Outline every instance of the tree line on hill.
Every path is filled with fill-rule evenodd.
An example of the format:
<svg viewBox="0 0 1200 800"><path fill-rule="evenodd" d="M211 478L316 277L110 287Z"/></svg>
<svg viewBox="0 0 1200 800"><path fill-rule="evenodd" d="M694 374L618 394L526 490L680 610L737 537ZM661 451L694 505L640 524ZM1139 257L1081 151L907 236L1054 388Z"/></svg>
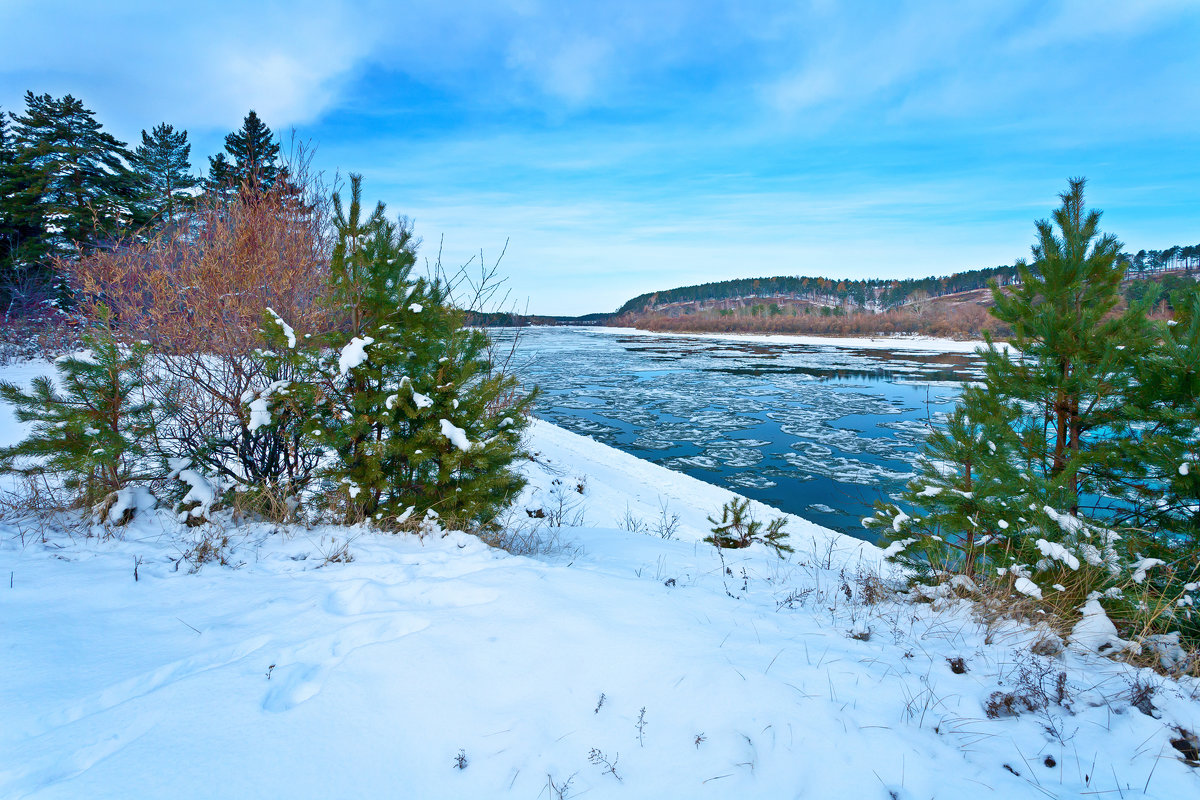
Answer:
<svg viewBox="0 0 1200 800"><path fill-rule="evenodd" d="M245 183L267 190L290 180L277 138L252 109L245 117L241 128L226 135L224 150L209 158L207 174L201 178L193 170L188 133L164 122L141 132L140 142L132 148L105 131L92 110L70 94L58 98L28 91L23 112L0 111L0 296L5 320L38 315L66 301L64 274L72 263L97 249L110 248L127 235L145 238L174 223L201 197L233 198Z"/></svg>
<svg viewBox="0 0 1200 800"><path fill-rule="evenodd" d="M873 304L882 309L894 307L914 297L930 297L984 288L994 279L1004 285L1016 276L1016 269L1007 265L990 268L967 271L948 276L898 280L871 279L867 280L835 279L822 277L784 276L738 279L701 284L643 294L628 301L617 311L617 315L644 312L676 303L693 303L752 297L772 297L821 302L831 301L863 308Z"/></svg>
<svg viewBox="0 0 1200 800"><path fill-rule="evenodd" d="M647 314L676 305L695 305L754 298L801 301L842 308L847 311L858 309L882 312L927 299L987 288L994 282L1001 286L1021 281L1017 266L998 266L965 271L946 276L896 280L872 279L842 279L800 276L781 276L737 279L686 286L643 294L629 300L618 309L615 316ZM1135 274L1140 278L1170 271L1191 271L1200 267L1200 244L1184 246L1176 245L1163 250L1140 250L1136 254L1120 253L1116 262L1131 276Z"/></svg>

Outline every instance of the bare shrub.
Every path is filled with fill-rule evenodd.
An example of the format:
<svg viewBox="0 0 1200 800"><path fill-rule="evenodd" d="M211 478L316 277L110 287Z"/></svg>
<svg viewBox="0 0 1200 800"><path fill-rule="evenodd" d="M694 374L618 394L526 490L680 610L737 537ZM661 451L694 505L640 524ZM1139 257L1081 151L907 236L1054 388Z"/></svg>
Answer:
<svg viewBox="0 0 1200 800"><path fill-rule="evenodd" d="M1012 683L1011 691L996 691L990 695L985 706L985 712L989 718L1015 716L1025 711L1042 711L1053 705L1069 709L1071 701L1071 692L1066 672L1058 669L1053 661L1032 654L1018 651L1014 669L1009 677Z"/></svg>
<svg viewBox="0 0 1200 800"><path fill-rule="evenodd" d="M179 221L146 238L130 238L111 248L92 251L75 264L59 266L70 274L85 313L104 303L113 310L120 334L132 341L148 340L156 354L150 366L160 378L152 397L167 418L158 431L158 448L163 454L191 459L195 466L236 485L302 485L316 466L316 455L301 448L299 432L284 426L252 427L247 397L291 377L255 353L264 342L260 326L268 308L290 324L312 331L325 331L331 312L323 300L328 284L329 240L324 202L317 182L309 177L302 164L292 168L293 182L281 181L272 190L258 191L246 185L235 199L204 198Z"/></svg>

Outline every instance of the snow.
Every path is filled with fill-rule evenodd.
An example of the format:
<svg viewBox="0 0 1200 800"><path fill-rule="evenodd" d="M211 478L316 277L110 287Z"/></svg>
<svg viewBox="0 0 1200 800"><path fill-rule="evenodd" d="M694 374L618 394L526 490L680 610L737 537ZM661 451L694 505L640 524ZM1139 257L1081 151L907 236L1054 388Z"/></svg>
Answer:
<svg viewBox="0 0 1200 800"><path fill-rule="evenodd" d="M1046 558L1056 560L1065 564L1073 570L1078 570L1080 565L1078 558L1059 543L1049 541L1045 539L1038 539L1035 544L1038 549Z"/></svg>
<svg viewBox="0 0 1200 800"><path fill-rule="evenodd" d="M428 396L418 392L414 389L412 392L412 398L414 405L418 409L425 409L433 406L433 400ZM446 429L443 425L443 431Z"/></svg>
<svg viewBox="0 0 1200 800"><path fill-rule="evenodd" d="M1142 558L1133 568L1132 580L1137 584L1141 584L1145 580L1148 570L1156 566L1165 565L1165 560L1154 558Z"/></svg>
<svg viewBox="0 0 1200 800"><path fill-rule="evenodd" d="M442 434L454 445L460 450L465 452L471 449L475 445L467 437L465 431L443 417L439 420ZM414 391L414 400L417 394Z"/></svg>
<svg viewBox="0 0 1200 800"><path fill-rule="evenodd" d="M251 433L264 426L270 425L272 418L270 407L270 399L277 391L286 394L287 388L291 385L291 381L281 380L272 383L265 389L260 392L247 391L242 398L242 402L248 402L250 414L247 423L247 428Z"/></svg>
<svg viewBox="0 0 1200 800"><path fill-rule="evenodd" d="M1074 627L1068 641L1074 647L1089 653L1120 652L1127 647L1128 643L1119 638L1116 628L1097 599L1089 599L1081 610L1082 617Z"/></svg>
<svg viewBox="0 0 1200 800"><path fill-rule="evenodd" d="M360 365L367 360L366 346L375 343L372 337L355 337L341 349L339 356L339 369L340 375L344 376L352 369Z"/></svg>
<svg viewBox="0 0 1200 800"><path fill-rule="evenodd" d="M267 311L281 328L284 335L287 340L289 348L294 349L297 341L295 333L292 327L286 323L280 315L268 306Z"/></svg>
<svg viewBox="0 0 1200 800"><path fill-rule="evenodd" d="M129 512L136 514L144 513L154 509L157 504L157 500L145 486L129 486L118 491L114 502L109 509L105 521L110 524L119 524L124 516Z"/></svg>
<svg viewBox="0 0 1200 800"><path fill-rule="evenodd" d="M180 504L184 506L195 503L197 505L182 516L204 517L218 498L217 488L199 472L191 468L191 462L187 459L170 459L168 466L171 471L169 477L180 480L189 486L189 490L182 499Z"/></svg>
<svg viewBox="0 0 1200 800"><path fill-rule="evenodd" d="M408 306L409 310L413 313L421 313L423 310L423 305L419 303L413 303Z"/></svg>
<svg viewBox="0 0 1200 800"><path fill-rule="evenodd" d="M1177 725L1194 731L1200 714L1196 679L1174 680L1096 655L1095 635L1108 619L1090 602L1067 651L1044 660L1027 649L1046 631L1015 622L982 622L946 585L921 604L898 597L868 602L867 580L894 581L880 549L753 501L749 509L759 520L783 516L797 553L783 561L761 546L720 552L703 541L711 516L736 495L534 419L521 468L530 483L499 523L536 545L536 557L511 555L425 519L426 536L379 534L362 527L238 524L223 511L199 528L184 529L165 511L142 513L115 538L89 537L47 521L40 537L7 519L0 524L0 623L0 796L43 798L369 797L542 799L569 781L568 798L915 798L1000 797L1197 796L1200 780L1170 745ZM1072 702L995 720L984 713L992 692L1015 690L1022 662L1064 673ZM1153 717L1132 709L1128 688L1136 680L1156 685ZM227 538L226 565L188 560L205 539ZM213 487L185 461L170 466L201 500ZM9 411L0 409L0 445L19 438ZM648 534L619 529L627 519L650 524ZM560 500L577 525L553 522ZM676 524L665 538L653 525L673 516ZM1168 638L1154 652L1177 658ZM951 670L951 658L965 659L966 673ZM608 773L593 750L617 768Z"/></svg>
<svg viewBox="0 0 1200 800"><path fill-rule="evenodd" d="M909 545L919 540L917 538L912 537L894 541L881 551L884 558L891 558L897 555L905 549Z"/></svg>
<svg viewBox="0 0 1200 800"><path fill-rule="evenodd" d="M1087 530L1084 523L1077 517L1067 512L1059 513L1053 507L1046 505L1043 510L1051 520L1058 524L1061 529L1070 536Z"/></svg>
<svg viewBox="0 0 1200 800"><path fill-rule="evenodd" d="M1042 590L1032 581L1028 577L1016 577L1014 585L1014 589L1021 594L1037 599L1042 599Z"/></svg>
<svg viewBox="0 0 1200 800"><path fill-rule="evenodd" d="M250 416L247 427L250 432L254 432L259 428L270 424L272 419L269 407L269 401L267 397L260 396L249 403Z"/></svg>

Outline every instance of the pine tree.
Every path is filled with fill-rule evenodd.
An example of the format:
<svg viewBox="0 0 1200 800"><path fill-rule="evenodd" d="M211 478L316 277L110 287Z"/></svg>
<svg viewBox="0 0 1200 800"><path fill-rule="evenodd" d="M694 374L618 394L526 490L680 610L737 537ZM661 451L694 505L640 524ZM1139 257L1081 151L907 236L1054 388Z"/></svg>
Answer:
<svg viewBox="0 0 1200 800"><path fill-rule="evenodd" d="M134 481L146 479L154 472L147 455L146 442L154 430L153 405L144 400L146 346L123 347L111 331L109 315L101 307L98 327L83 337L88 350L84 354L61 358L56 362L59 387L48 377L35 378L29 393L12 383L0 382L0 397L13 406L17 421L35 423L26 439L14 446L0 449L0 471L61 477L66 488L76 493L78 503L90 509Z"/></svg>
<svg viewBox="0 0 1200 800"><path fill-rule="evenodd" d="M240 185L234 177L234 167L227 159L224 153L220 153L209 157L209 164L208 175L204 182L205 192L215 197L228 198L235 195Z"/></svg>
<svg viewBox="0 0 1200 800"><path fill-rule="evenodd" d="M895 503L878 503L874 515L863 520L865 528L880 530L888 553L920 574L931 572L962 573L971 577L1006 547L1008 536L1020 529L1022 512L1029 501L1012 487L1021 485L1010 465L1012 447L1009 432L1014 413L1009 407L995 405L994 399L979 387L968 387L944 426L932 431L917 462L917 473L900 499L911 508L920 508L919 516L911 516Z"/></svg>
<svg viewBox="0 0 1200 800"><path fill-rule="evenodd" d="M749 508L749 500L744 498L729 501L722 508L720 520L711 516L707 518L712 527L712 534L704 539L718 548L738 549L760 544L772 549L781 558L795 550L787 542L789 535L784 529L786 525L786 519L782 517L774 519L764 527L760 520L755 519Z"/></svg>
<svg viewBox="0 0 1200 800"><path fill-rule="evenodd" d="M360 177L352 176L350 206L335 202L338 235L331 292L345 313L345 325L314 346L303 347L284 321L267 320L277 357L291 360L293 372L307 377L288 387L287 397L267 404L273 419L275 402L294 408L293 418L313 418L307 434L332 457L325 478L349 521L371 520L387 528L433 514L464 524L485 522L524 485L510 465L518 457L532 395L519 396L514 378L493 365L486 333L464 327L463 313L452 306L440 281L410 278L416 247L409 226L385 221L381 205L364 221L362 217Z"/></svg>
<svg viewBox="0 0 1200 800"><path fill-rule="evenodd" d="M397 226L387 220L385 205L380 201L366 220L362 216L361 187L362 176L351 174L350 179L350 203L344 208L339 194L333 194L334 225L337 237L330 260L332 300L339 315L343 315L353 335L362 335L366 328L377 324L378 317L397 307L415 259L415 245L410 228L403 224Z"/></svg>
<svg viewBox="0 0 1200 800"><path fill-rule="evenodd" d="M142 221L135 207L132 178L124 162L129 156L123 143L104 131L92 112L70 94L60 99L26 92L26 113L12 116L18 167L37 176L40 203L44 217L54 222L54 230L49 239L52 255L71 257L78 254L80 248L87 248L117 235L125 228Z"/></svg>
<svg viewBox="0 0 1200 800"><path fill-rule="evenodd" d="M946 428L929 437L920 472L902 499L919 510L909 514L893 504L884 505L865 524L885 529L893 554L919 568L940 567L972 574L986 564L1002 566L1020 579L1035 579L1034 566L1051 569L1044 552L1067 553L1078 562L1083 549L1092 554L1097 581L1116 568L1113 541L1104 524L1114 524L1123 502L1128 435L1138 423L1133 396L1135 370L1153 347L1153 336L1141 305L1116 313L1123 270L1117 238L1099 233L1099 212L1084 213L1083 180L1072 180L1052 221L1038 221L1033 263L1017 262L1020 283L1002 289L993 284L994 315L1012 328L1011 344L1018 355L990 344L979 352L985 361L983 385L966 389ZM1057 549L1064 542L1075 550Z"/></svg>
<svg viewBox="0 0 1200 800"><path fill-rule="evenodd" d="M16 145L8 124L8 116L0 109L0 299L3 303L5 321L14 314L27 313L38 301L46 299L49 274L46 261L49 244L43 209L39 202L42 190L41 174L19 161Z"/></svg>
<svg viewBox="0 0 1200 800"><path fill-rule="evenodd" d="M1037 410L1018 418L1019 457L1033 475L1043 480L1051 495L1044 498L1048 504L1078 516L1084 496L1103 493L1113 459L1119 455L1119 440L1110 430L1126 422L1127 395L1135 366L1153 343L1143 307L1135 306L1116 314L1124 271L1117 259L1122 246L1115 236L1099 234L1100 211L1084 212L1084 179L1073 179L1052 219L1038 221L1033 263L1017 262L1021 282L1005 291L993 286L994 316L1012 328L1011 344L1021 354L1018 359L991 346L985 353L987 385L993 396Z"/></svg>
<svg viewBox="0 0 1200 800"><path fill-rule="evenodd" d="M227 178L236 189L246 185L256 189L271 189L279 176L279 164L280 146L274 139L274 135L258 116L254 110L250 110L244 119L242 128L225 136L225 151L228 155L231 166Z"/></svg>
<svg viewBox="0 0 1200 800"><path fill-rule="evenodd" d="M1173 292L1170 298L1175 317L1159 326L1159 345L1138 362L1130 403L1140 424L1135 435L1130 436L1126 462L1122 465L1129 476L1127 483L1131 491L1125 496L1135 511L1134 524L1144 529L1170 531L1170 538L1195 550L1200 549L1200 287L1189 288Z"/></svg>
<svg viewBox="0 0 1200 800"><path fill-rule="evenodd" d="M150 133L141 131L142 142L132 154L130 161L140 201L145 207L146 214L159 224L170 223L176 219L176 214L193 199L190 190L198 186L198 181L190 172L190 145L187 141L187 131L175 131L172 125L163 123L154 127Z"/></svg>

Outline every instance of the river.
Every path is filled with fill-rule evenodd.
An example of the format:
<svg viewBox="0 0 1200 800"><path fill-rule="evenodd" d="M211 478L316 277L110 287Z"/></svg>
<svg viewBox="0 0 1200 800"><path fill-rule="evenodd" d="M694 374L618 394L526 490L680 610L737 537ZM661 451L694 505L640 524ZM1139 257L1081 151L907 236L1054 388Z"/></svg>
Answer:
<svg viewBox="0 0 1200 800"><path fill-rule="evenodd" d="M978 377L979 360L968 354L854 347L661 335L610 329L548 328L491 331L501 350L518 336L511 366L525 386L541 386L536 416L638 456L861 538L871 538L859 523L875 502L901 490L913 473L913 461L931 427L941 423L957 398L963 381Z"/></svg>

